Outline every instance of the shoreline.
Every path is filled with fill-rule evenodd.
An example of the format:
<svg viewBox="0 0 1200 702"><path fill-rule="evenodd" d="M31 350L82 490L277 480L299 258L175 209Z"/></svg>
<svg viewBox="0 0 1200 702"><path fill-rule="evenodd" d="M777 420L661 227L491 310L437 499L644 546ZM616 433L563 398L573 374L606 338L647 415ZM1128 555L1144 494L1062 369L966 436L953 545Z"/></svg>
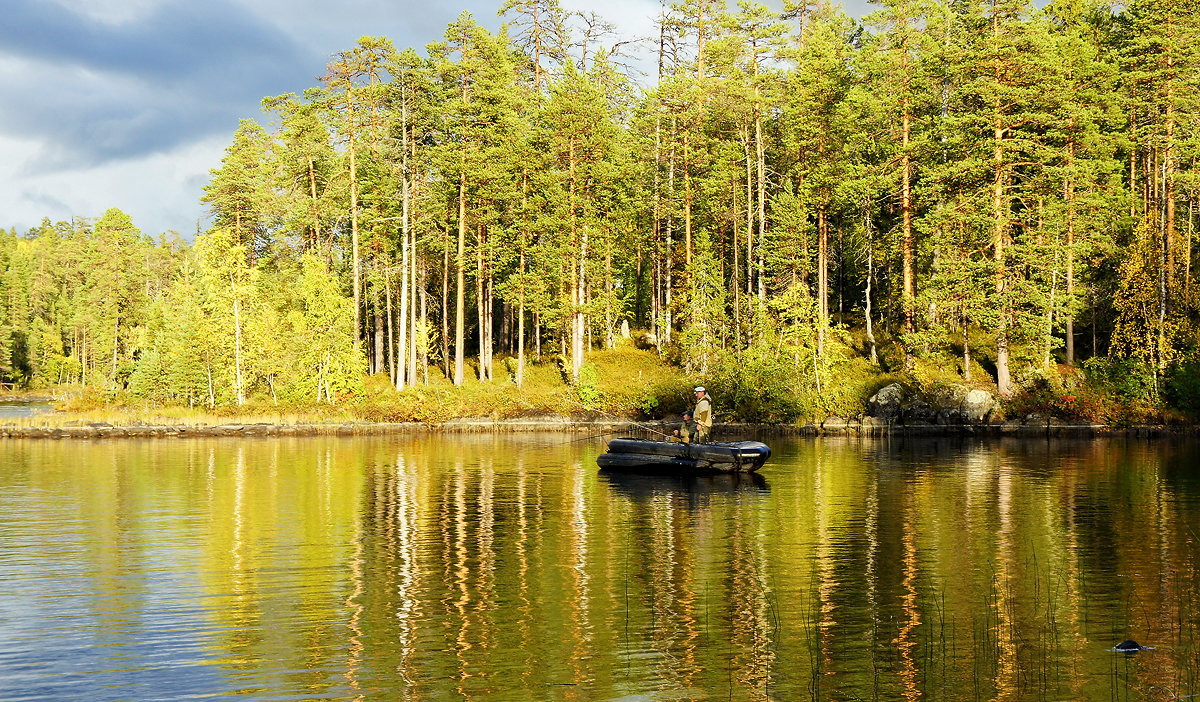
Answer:
<svg viewBox="0 0 1200 702"><path fill-rule="evenodd" d="M542 417L527 419L462 418L439 424L350 422L326 423L230 423L210 425L164 424L115 425L99 422L81 422L60 426L26 426L0 423L0 439L94 440L136 438L301 437L439 434L522 434L545 433L596 434L596 438L626 432L632 434L654 434L653 430L638 428L630 421L588 420L565 417ZM848 420L833 418L819 424L792 425L721 423L714 427L714 439L729 440L747 437L839 437L856 438L921 437L1053 439L1127 438L1150 439L1200 435L1200 427L1149 425L1119 427L1049 420L1027 423L1015 421L981 424L910 424L888 423L873 417Z"/></svg>

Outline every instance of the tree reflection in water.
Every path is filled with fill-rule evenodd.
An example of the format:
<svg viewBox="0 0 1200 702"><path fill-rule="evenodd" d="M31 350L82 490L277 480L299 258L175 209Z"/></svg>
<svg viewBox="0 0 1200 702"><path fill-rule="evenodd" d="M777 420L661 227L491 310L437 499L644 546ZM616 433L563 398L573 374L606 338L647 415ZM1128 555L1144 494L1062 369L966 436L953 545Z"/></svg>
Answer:
<svg viewBox="0 0 1200 702"><path fill-rule="evenodd" d="M1200 462L1191 443L780 440L761 475L679 478L597 473L594 461L603 444L540 439L423 436L419 438L114 441L87 444L13 441L0 446L0 508L6 516L0 552L0 607L26 614L8 627L10 645L0 669L49 671L26 676L29 698L103 697L112 688L126 696L236 694L249 698L558 699L1095 699L1119 694L1163 699L1198 694ZM1110 650L1126 637L1156 647L1127 658Z"/></svg>

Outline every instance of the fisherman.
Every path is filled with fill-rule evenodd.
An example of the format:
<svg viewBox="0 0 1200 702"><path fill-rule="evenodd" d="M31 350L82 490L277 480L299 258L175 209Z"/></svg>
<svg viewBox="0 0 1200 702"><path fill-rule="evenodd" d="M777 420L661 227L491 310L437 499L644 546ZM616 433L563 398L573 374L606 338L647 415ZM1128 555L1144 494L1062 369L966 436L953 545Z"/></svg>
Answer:
<svg viewBox="0 0 1200 702"><path fill-rule="evenodd" d="M696 433L693 438L698 443L708 443L711 433L713 418L711 400L703 386L697 386L694 390L697 402L694 412L696 427Z"/></svg>
<svg viewBox="0 0 1200 702"><path fill-rule="evenodd" d="M674 435L683 443L690 443L693 437L695 437L697 432L697 425L693 418L693 412L688 410L683 412L683 420L680 428L674 431Z"/></svg>

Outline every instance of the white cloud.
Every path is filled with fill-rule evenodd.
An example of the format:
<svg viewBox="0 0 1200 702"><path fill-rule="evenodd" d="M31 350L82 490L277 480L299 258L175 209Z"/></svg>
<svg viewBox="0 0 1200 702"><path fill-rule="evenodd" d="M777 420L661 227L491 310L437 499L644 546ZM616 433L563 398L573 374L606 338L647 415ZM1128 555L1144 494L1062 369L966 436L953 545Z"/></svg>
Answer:
<svg viewBox="0 0 1200 702"><path fill-rule="evenodd" d="M129 214L143 233L153 236L173 228L189 239L195 233L197 220L206 219L205 208L199 201L203 186L208 181L210 168L218 167L228 140L223 135L139 158L107 163L88 168L33 175L20 175L7 168L0 168L0 191L5 194L0 210L0 223L23 232L47 217L53 221L68 220L77 216L98 218L109 207L117 207ZM33 160L42 149L36 141L0 137L0 155Z"/></svg>

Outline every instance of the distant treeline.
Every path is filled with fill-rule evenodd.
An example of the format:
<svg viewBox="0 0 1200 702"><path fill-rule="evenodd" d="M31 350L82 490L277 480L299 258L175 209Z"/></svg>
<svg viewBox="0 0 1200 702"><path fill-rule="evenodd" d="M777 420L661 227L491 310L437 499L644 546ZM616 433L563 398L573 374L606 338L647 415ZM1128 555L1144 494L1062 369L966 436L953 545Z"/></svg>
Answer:
<svg viewBox="0 0 1200 702"><path fill-rule="evenodd" d="M1054 0L1041 9L1020 0L887 0L861 22L822 2L786 2L782 14L757 4L691 0L664 7L654 36L636 45L615 41L614 28L596 14L566 14L555 0L506 0L504 29L493 35L464 13L424 55L369 36L336 57L309 91L264 99L277 130L244 120L204 192L213 223L190 247L175 238L151 242L122 212L0 236L0 378L32 386L71 382L122 389L157 402L240 405L256 394L290 402L325 402L361 387L363 373L387 373L398 389L441 375L460 385L468 372L490 381L496 356L510 357L515 383L522 384L526 358L553 355L576 381L590 349L611 345L625 322L690 372L767 368L766 377L819 391L838 382L840 368L874 361L901 372L934 360L979 383L985 368L1002 396L1055 366L1098 355L1130 359L1156 375L1186 361L1196 348L1200 307L1192 270L1200 145L1200 3L1195 0ZM634 50L658 75L630 77Z"/></svg>

